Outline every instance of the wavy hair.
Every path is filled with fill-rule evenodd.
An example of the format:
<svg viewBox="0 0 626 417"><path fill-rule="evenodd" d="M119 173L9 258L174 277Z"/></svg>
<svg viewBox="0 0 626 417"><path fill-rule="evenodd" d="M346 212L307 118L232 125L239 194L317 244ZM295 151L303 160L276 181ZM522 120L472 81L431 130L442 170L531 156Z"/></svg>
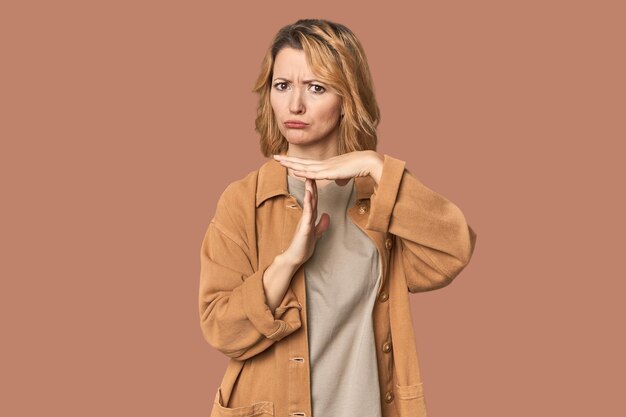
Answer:
<svg viewBox="0 0 626 417"><path fill-rule="evenodd" d="M342 98L342 111L344 115L340 121L338 153L341 154L353 151L376 150L377 140L377 127L380 121L380 112L374 95L373 84L366 56L363 47L352 31L343 25L322 19L300 19L294 23L281 28L275 36L263 59L261 70L253 91L259 94L255 129L260 135L260 145L262 153L267 157L287 150L289 144L278 128L270 100L274 63L276 56L281 49L288 47L304 51L307 61L317 78L331 86Z"/></svg>

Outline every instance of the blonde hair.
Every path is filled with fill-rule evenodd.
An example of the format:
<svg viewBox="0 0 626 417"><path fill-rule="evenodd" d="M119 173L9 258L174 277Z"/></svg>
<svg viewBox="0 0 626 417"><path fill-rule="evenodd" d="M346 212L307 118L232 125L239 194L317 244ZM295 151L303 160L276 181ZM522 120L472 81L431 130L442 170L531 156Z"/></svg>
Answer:
<svg viewBox="0 0 626 417"><path fill-rule="evenodd" d="M270 101L270 93L272 86L273 67L276 56L281 49L288 47L304 51L308 62L317 78L331 86L342 98L342 117L340 123L338 154L354 151L367 150L376 150L377 140L377 127L380 121L380 112L374 94L372 81L366 56L360 42L351 30L340 24L321 19L301 19L280 29L268 49L262 63L261 72L252 91L259 94L259 99L255 124L256 130L260 135L260 145L262 153L267 157L287 150L288 143L278 128Z"/></svg>

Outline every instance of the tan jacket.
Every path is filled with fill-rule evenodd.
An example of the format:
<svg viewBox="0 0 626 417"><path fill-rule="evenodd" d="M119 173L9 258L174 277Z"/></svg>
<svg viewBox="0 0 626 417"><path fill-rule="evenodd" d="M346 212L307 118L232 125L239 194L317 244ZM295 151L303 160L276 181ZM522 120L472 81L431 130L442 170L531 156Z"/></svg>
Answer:
<svg viewBox="0 0 626 417"><path fill-rule="evenodd" d="M304 270L302 265L296 272L280 305L272 312L267 304L262 281L263 273L276 256L288 248L302 213L301 207L288 191L287 169L271 158L258 169L228 186L219 198L215 214L209 225L201 247L201 272L199 290L199 309L201 329L208 343L230 358L224 377L216 393L211 416L227 416L336 417L311 415L310 384ZM425 417L426 409L409 302L409 293L434 290L448 285L468 264L475 247L476 235L457 206L421 183L405 166L405 162L385 154L380 182L378 186L370 176L355 178L356 204L347 211L350 219L373 240L379 252L383 274L373 312L382 415L386 417Z"/></svg>

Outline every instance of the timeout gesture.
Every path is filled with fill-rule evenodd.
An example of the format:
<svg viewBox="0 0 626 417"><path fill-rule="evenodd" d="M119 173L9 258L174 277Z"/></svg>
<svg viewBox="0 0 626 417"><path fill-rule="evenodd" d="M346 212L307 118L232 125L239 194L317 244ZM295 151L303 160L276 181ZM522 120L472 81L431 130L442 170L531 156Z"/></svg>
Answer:
<svg viewBox="0 0 626 417"><path fill-rule="evenodd" d="M274 159L281 163L284 166L293 170L294 175L314 180L321 179L334 179L338 185L345 185L352 177L360 177L371 175L377 184L379 181L383 163L383 156L375 151L369 150L365 151L355 151L346 153L322 160L300 158L284 155L273 155Z"/></svg>
<svg viewBox="0 0 626 417"><path fill-rule="evenodd" d="M290 245L285 252L293 264L300 265L304 263L312 256L317 241L330 226L330 218L326 212L322 214L317 225L315 223L317 216L317 201L318 197L316 179L333 179L339 185L344 186L351 178L372 175L377 184L381 174L383 157L375 151L355 151L335 156L324 160L300 158L283 155L274 155L274 159L284 166L292 169L294 174L305 179L305 189L303 213L298 224Z"/></svg>

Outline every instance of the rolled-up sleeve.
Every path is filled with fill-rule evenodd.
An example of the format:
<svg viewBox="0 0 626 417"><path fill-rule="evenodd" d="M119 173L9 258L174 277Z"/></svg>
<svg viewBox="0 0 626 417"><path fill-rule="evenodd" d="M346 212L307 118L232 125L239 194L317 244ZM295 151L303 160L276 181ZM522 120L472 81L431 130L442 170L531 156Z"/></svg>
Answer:
<svg viewBox="0 0 626 417"><path fill-rule="evenodd" d="M244 360L261 352L301 327L301 305L289 287L281 301L273 313L268 305L263 284L263 274L269 265L262 265L254 271L244 240L219 222L219 215L215 216L210 223L203 240L200 253L201 266L199 290L199 310L202 333L208 343L229 357Z"/></svg>
<svg viewBox="0 0 626 417"><path fill-rule="evenodd" d="M242 299L243 307L247 317L252 323L258 332L262 334L269 339L277 341L300 327L300 321L289 322L280 319L290 306L301 310L301 306L294 298L290 298L291 290L286 294L281 303L276 309L273 314L268 305L264 290L263 281L263 274L267 267L256 272L246 279L242 285Z"/></svg>
<svg viewBox="0 0 626 417"><path fill-rule="evenodd" d="M464 215L457 205L424 185L405 167L405 161L384 154L383 167L380 180L371 199L370 214L366 228L394 235L396 240L395 250L401 251L409 292L427 291L442 287L450 283L468 264L474 251L477 235L467 222Z"/></svg>

